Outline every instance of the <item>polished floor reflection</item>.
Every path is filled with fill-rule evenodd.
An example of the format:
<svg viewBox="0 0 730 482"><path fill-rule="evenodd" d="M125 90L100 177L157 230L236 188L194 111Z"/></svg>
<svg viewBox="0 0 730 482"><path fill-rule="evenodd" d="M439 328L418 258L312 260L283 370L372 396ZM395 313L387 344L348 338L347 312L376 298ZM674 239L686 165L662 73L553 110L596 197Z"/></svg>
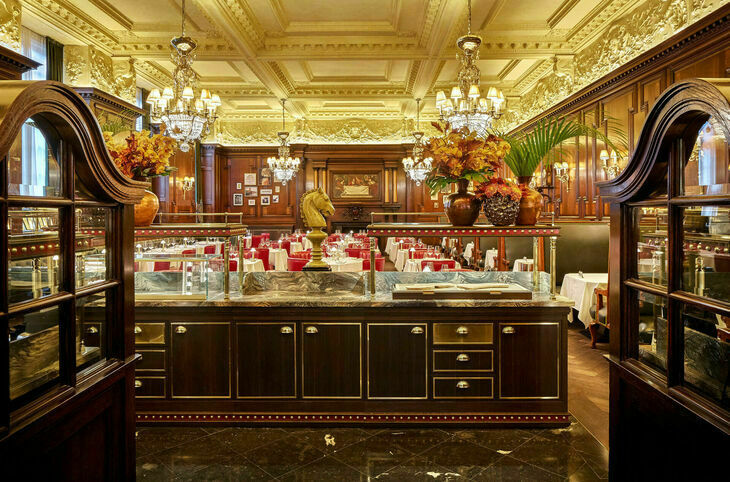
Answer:
<svg viewBox="0 0 730 482"><path fill-rule="evenodd" d="M608 451L578 422L574 420L570 427L559 429L449 429L429 428L420 429L330 428L246 428L140 427L137 436L137 480L196 480L247 481L252 480L313 481L360 481L373 480L406 481L486 480L493 481L557 481L562 480L589 481L607 478Z"/></svg>

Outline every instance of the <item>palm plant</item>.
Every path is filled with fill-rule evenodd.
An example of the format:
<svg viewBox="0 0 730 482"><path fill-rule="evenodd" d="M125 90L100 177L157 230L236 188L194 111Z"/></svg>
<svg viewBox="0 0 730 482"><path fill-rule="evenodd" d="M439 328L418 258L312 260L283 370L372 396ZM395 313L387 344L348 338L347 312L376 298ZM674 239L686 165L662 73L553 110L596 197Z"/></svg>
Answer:
<svg viewBox="0 0 730 482"><path fill-rule="evenodd" d="M615 122L609 122L610 136L617 140L621 146L617 146L611 139L598 129L571 119L553 117L540 120L529 132L515 136L501 136L510 143L511 148L504 160L516 177L523 177L532 176L541 161L545 160L548 165L552 165L556 158L560 157L565 153L563 143L579 136L591 136L605 143L607 147L617 152L625 151L628 144L625 133L615 126Z"/></svg>

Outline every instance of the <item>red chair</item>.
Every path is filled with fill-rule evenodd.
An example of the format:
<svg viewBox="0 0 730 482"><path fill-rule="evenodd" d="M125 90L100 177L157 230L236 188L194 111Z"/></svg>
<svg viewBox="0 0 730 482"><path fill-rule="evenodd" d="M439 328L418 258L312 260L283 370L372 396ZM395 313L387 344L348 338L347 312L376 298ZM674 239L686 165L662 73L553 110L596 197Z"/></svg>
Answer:
<svg viewBox="0 0 730 482"><path fill-rule="evenodd" d="M281 248L286 250L288 255L291 255L291 241L287 240L280 242L281 246Z"/></svg>
<svg viewBox="0 0 730 482"><path fill-rule="evenodd" d="M264 266L264 271L268 271L270 270L269 259L269 248L258 248L255 252L255 256L257 259L261 259Z"/></svg>
<svg viewBox="0 0 730 482"><path fill-rule="evenodd" d="M355 258L360 257L360 254L362 250L361 248L345 248L345 252L349 257L353 257Z"/></svg>
<svg viewBox="0 0 730 482"><path fill-rule="evenodd" d="M302 271L303 267L310 261L308 259L304 259L288 257L287 260L287 271Z"/></svg>
<svg viewBox="0 0 730 482"><path fill-rule="evenodd" d="M252 239L251 246L253 248L258 248L262 241L264 239L262 235L252 235Z"/></svg>
<svg viewBox="0 0 730 482"><path fill-rule="evenodd" d="M169 271L170 269L170 262L166 261L155 261L153 270L156 272L159 271Z"/></svg>
<svg viewBox="0 0 730 482"><path fill-rule="evenodd" d="M305 251L301 251L297 252L291 254L290 257L294 258L310 260L311 258L311 253L310 249Z"/></svg>
<svg viewBox="0 0 730 482"><path fill-rule="evenodd" d="M457 263L453 260L423 260L421 263L421 270L423 271L424 267L431 263L433 264L434 270L436 272L441 271L445 267L449 269L454 269Z"/></svg>
<svg viewBox="0 0 730 482"><path fill-rule="evenodd" d="M261 236L264 238L262 239L270 240L270 233L261 233Z"/></svg>
<svg viewBox="0 0 730 482"><path fill-rule="evenodd" d="M370 257L370 253L369 249L362 249L359 254L359 257L363 259L369 259ZM377 250L375 254L376 258L381 258L384 256L378 251Z"/></svg>
<svg viewBox="0 0 730 482"><path fill-rule="evenodd" d="M196 251L195 249L186 249L181 252L181 255L184 256L191 255L195 255Z"/></svg>
<svg viewBox="0 0 730 482"><path fill-rule="evenodd" d="M375 270L378 271L384 271L384 268L385 258L381 257L375 259ZM363 259L363 271L369 271L370 269L370 259Z"/></svg>
<svg viewBox="0 0 730 482"><path fill-rule="evenodd" d="M203 250L204 254L215 254L216 250L216 245L206 245Z"/></svg>
<svg viewBox="0 0 730 482"><path fill-rule="evenodd" d="M426 257L427 249L423 248L419 249L416 249L410 253L412 259L422 259Z"/></svg>

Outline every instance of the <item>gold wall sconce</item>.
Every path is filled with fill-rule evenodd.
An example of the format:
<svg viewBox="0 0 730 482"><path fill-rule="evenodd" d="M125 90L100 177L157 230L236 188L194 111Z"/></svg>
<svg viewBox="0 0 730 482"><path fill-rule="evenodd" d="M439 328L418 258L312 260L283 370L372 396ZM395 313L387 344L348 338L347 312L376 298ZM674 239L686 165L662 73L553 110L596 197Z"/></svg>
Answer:
<svg viewBox="0 0 730 482"><path fill-rule="evenodd" d="M183 199L186 199L186 193L194 188L195 181L194 177L191 177L185 176L181 182L181 187L183 191Z"/></svg>
<svg viewBox="0 0 730 482"><path fill-rule="evenodd" d="M570 170L568 162L556 162L553 167L555 171L555 176L557 180L566 185L566 192L569 192L570 182Z"/></svg>
<svg viewBox="0 0 730 482"><path fill-rule="evenodd" d="M621 168L618 162L618 156L614 150L609 156L608 150L601 150L599 157L602 162L602 168L606 174L608 178L613 178L621 172ZM610 163L608 162L610 158Z"/></svg>

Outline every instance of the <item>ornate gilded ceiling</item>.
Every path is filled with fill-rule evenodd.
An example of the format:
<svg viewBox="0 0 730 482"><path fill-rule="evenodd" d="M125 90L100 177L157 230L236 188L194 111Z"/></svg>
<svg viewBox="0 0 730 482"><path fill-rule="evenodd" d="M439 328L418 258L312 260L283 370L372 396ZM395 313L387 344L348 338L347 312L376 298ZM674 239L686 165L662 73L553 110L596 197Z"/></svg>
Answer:
<svg viewBox="0 0 730 482"><path fill-rule="evenodd" d="M434 118L434 93L455 83L457 69L455 39L466 30L466 0L188 0L188 32L201 44L195 65L204 86L219 92L224 102L215 140L228 144L274 144L280 112L278 98L287 97L293 142L399 142L408 139L415 115L415 98L424 97L422 119ZM730 0L473 0L473 25L484 40L479 63L483 84L500 87L509 100L501 128L517 125L593 81ZM87 81L116 95L129 98L131 82L147 88L164 85L170 80L169 39L180 32L180 0L4 0L5 4L21 3L23 25L71 46L66 51L66 81L79 85ZM0 1L0 23L7 16Z"/></svg>

